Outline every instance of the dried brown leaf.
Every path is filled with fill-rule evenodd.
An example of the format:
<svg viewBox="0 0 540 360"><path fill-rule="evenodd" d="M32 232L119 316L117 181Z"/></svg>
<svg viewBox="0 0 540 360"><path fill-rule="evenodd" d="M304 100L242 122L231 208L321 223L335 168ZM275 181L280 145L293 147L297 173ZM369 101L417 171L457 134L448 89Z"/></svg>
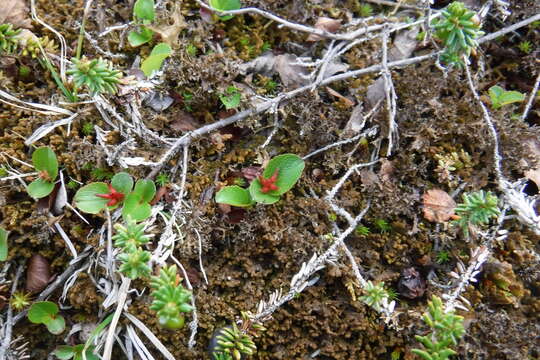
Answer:
<svg viewBox="0 0 540 360"><path fill-rule="evenodd" d="M423 196L424 213L424 217L429 221L442 223L447 221L453 217L456 204L455 202L445 191L437 189L433 189L427 191Z"/></svg>
<svg viewBox="0 0 540 360"><path fill-rule="evenodd" d="M191 114L183 111L178 111L177 118L169 125L173 130L178 131L186 132L191 131L197 129L200 125L194 118Z"/></svg>
<svg viewBox="0 0 540 360"><path fill-rule="evenodd" d="M12 24L16 28L26 28L30 29L32 27L31 20L29 16L29 10L24 0L0 0L0 24L8 23Z"/></svg>
<svg viewBox="0 0 540 360"><path fill-rule="evenodd" d="M51 278L51 274L50 267L49 263L46 258L38 254L34 254L30 259L28 265L26 280L26 290L34 293L38 293L45 289Z"/></svg>
<svg viewBox="0 0 540 360"><path fill-rule="evenodd" d="M276 56L274 65L275 69L278 73L283 84L287 87L291 86L294 87L302 86L307 84L309 80L306 77L308 73L307 69L303 66L298 64L298 59L296 55L292 54L284 54Z"/></svg>
<svg viewBox="0 0 540 360"><path fill-rule="evenodd" d="M341 25L341 20L332 19L332 18L323 17L319 17L314 27L317 29L325 31L332 33L336 32L340 27ZM322 40L323 38L315 34L310 34L306 41L308 41L312 42Z"/></svg>

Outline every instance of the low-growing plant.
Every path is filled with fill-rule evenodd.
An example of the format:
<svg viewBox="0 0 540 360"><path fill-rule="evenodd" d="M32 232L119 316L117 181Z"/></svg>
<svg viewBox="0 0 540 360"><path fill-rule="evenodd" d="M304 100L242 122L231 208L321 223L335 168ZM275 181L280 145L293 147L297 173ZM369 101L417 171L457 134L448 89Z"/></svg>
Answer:
<svg viewBox="0 0 540 360"><path fill-rule="evenodd" d="M445 312L443 304L440 298L434 295L428 305L429 311L423 315L423 319L426 324L433 329L432 333L424 336L415 335L415 338L423 344L425 349L412 349L412 352L425 360L445 360L457 353L449 347L457 345L460 338L464 335L465 331L463 323L463 317L456 315L454 311Z"/></svg>
<svg viewBox="0 0 540 360"><path fill-rule="evenodd" d="M21 29L13 29L12 24L0 24L0 53L4 52L9 54L14 52L17 49L18 43L17 35L20 33Z"/></svg>
<svg viewBox="0 0 540 360"><path fill-rule="evenodd" d="M68 360L73 358L75 360L84 360L82 359L91 360L99 360L99 357L94 354L94 347L92 346L85 350L85 344L79 344L72 346L66 345L62 345L55 349L54 354L58 359L64 360ZM84 352L84 357L82 356Z"/></svg>
<svg viewBox="0 0 540 360"><path fill-rule="evenodd" d="M271 159L261 175L257 179L253 180L247 189L241 187L237 185L227 186L221 189L216 195L216 202L223 203L239 207L250 207L256 203L267 204L272 204L278 201L283 194L291 189L299 179L305 166L304 161L296 155L292 154L282 154Z"/></svg>
<svg viewBox="0 0 540 360"><path fill-rule="evenodd" d="M13 294L10 300L10 302L11 306L17 311L21 311L25 308L31 305L31 293L21 292L22 291L18 291L14 293Z"/></svg>
<svg viewBox="0 0 540 360"><path fill-rule="evenodd" d="M442 11L442 18L433 20L432 24L435 29L434 36L443 42L445 47L440 59L446 64L461 66L463 56L469 57L471 53L478 45L476 39L485 34L480 30L481 25L476 13L470 10L461 2L455 0Z"/></svg>
<svg viewBox="0 0 540 360"><path fill-rule="evenodd" d="M145 277L149 275L151 270L148 265L151 255L148 251L143 250L142 246L149 242L149 238L145 234L144 224L138 224L129 215L126 220L126 225L119 224L115 224L116 233L112 238L116 247L121 248L123 252L118 257L122 264L119 270L131 279L135 279L141 277Z"/></svg>
<svg viewBox="0 0 540 360"><path fill-rule="evenodd" d="M468 194L463 194L462 198L463 202L456 207L455 212L460 218L454 221L454 223L461 227L464 233L464 235L468 237L469 233L469 225L483 225L489 223L490 219L497 217L500 213L498 206L498 198L490 192L485 192L481 190Z"/></svg>
<svg viewBox="0 0 540 360"><path fill-rule="evenodd" d="M360 300L377 311L381 311L384 305L385 301L389 302L397 297L396 292L391 292L384 287L384 282L373 283L372 281L367 281L366 285L363 289L364 295L360 297Z"/></svg>
<svg viewBox="0 0 540 360"><path fill-rule="evenodd" d="M362 17L369 17L373 15L373 7L369 4L361 4L357 7L359 15Z"/></svg>
<svg viewBox="0 0 540 360"><path fill-rule="evenodd" d="M220 100L227 110L233 109L239 106L240 104L241 98L241 94L237 88L233 86L229 86L224 94L219 95Z"/></svg>
<svg viewBox="0 0 540 360"><path fill-rule="evenodd" d="M218 332L215 336L215 346L212 353L214 359L229 359L240 360L248 356L252 356L257 350L256 346L249 334L241 329L233 322L232 326L228 326L221 329Z"/></svg>
<svg viewBox="0 0 540 360"><path fill-rule="evenodd" d="M104 93L114 94L117 90L117 85L122 77L122 73L119 71L114 69L112 63L101 58L90 60L84 56L80 59L74 58L71 60L72 64L66 73L73 76L75 87L77 90L84 86L88 88L92 95Z"/></svg>
<svg viewBox="0 0 540 360"><path fill-rule="evenodd" d="M8 253L8 245L7 241L9 233L9 232L2 228L0 228L0 261L4 261L7 259Z"/></svg>
<svg viewBox="0 0 540 360"><path fill-rule="evenodd" d="M156 184L162 187L170 183L170 179L168 175L164 173L161 173L157 175L155 181Z"/></svg>
<svg viewBox="0 0 540 360"><path fill-rule="evenodd" d="M450 261L450 255L448 251L440 250L442 251L437 252L435 260L437 264L442 264L446 263Z"/></svg>
<svg viewBox="0 0 540 360"><path fill-rule="evenodd" d="M215 9L219 11L224 11L237 10L241 8L241 4L240 0L210 0L210 6ZM234 15L226 15L222 16L218 16L220 20L225 21L229 20L234 17L232 16Z"/></svg>
<svg viewBox="0 0 540 360"><path fill-rule="evenodd" d="M382 219L376 219L373 224L377 228L380 233L386 233L391 231L392 229L392 227L386 220Z"/></svg>
<svg viewBox="0 0 540 360"><path fill-rule="evenodd" d="M35 168L39 173L38 178L28 185L27 190L30 196L36 199L42 198L48 196L53 190L55 185L55 181L58 175L58 162L54 151L48 147L40 147L33 152L32 157L32 162Z"/></svg>
<svg viewBox="0 0 540 360"><path fill-rule="evenodd" d="M30 322L37 324L43 324L47 326L48 331L55 335L59 335L64 331L65 327L65 321L63 317L58 314L59 310L58 306L54 303L49 301L41 301L39 302L33 303L29 310L27 316Z"/></svg>
<svg viewBox="0 0 540 360"><path fill-rule="evenodd" d="M148 42L152 39L154 32L146 26L153 22L155 18L155 5L154 0L137 0L134 5L133 12L134 20L137 25L138 23L138 31L131 31L128 35L128 40L131 46L136 47L144 44Z"/></svg>
<svg viewBox="0 0 540 360"><path fill-rule="evenodd" d="M517 91L505 91L502 87L495 85L497 86L492 86L489 90L489 94L491 101L493 109L498 109L506 105L517 102L521 102L525 100L525 95Z"/></svg>
<svg viewBox="0 0 540 360"><path fill-rule="evenodd" d="M532 51L533 46L530 41L524 41L519 43L518 47L523 53L528 54Z"/></svg>
<svg viewBox="0 0 540 360"><path fill-rule="evenodd" d="M369 234L370 233L370 229L367 227L362 225L358 225L355 229L355 235L360 236L365 236Z"/></svg>
<svg viewBox="0 0 540 360"><path fill-rule="evenodd" d="M147 218L151 215L151 207L150 203L156 192L156 187L153 181L141 179L137 181L133 188L133 178L124 171L113 176L110 184L99 182L91 183L80 188L75 195L74 200L75 204L81 211L92 214L96 214L107 208L112 210L123 204L122 215L126 220L129 216L136 221L141 221Z"/></svg>
<svg viewBox="0 0 540 360"><path fill-rule="evenodd" d="M158 43L152 50L149 56L143 61L141 65L141 69L147 77L151 77L154 72L159 71L162 65L164 60L172 54L172 48L168 44L164 43Z"/></svg>
<svg viewBox="0 0 540 360"><path fill-rule="evenodd" d="M153 276L151 280L153 302L149 308L157 312L158 320L159 324L164 327L170 329L179 329L184 326L185 320L183 313L191 312L193 308L190 303L192 294L180 284L180 279L177 275L177 270L175 265L164 267L160 270L159 276Z"/></svg>

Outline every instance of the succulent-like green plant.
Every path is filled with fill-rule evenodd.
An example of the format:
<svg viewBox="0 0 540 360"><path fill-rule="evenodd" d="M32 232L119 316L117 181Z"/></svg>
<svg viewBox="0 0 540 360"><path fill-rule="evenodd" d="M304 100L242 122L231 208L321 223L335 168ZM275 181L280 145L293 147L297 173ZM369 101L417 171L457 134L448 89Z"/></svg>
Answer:
<svg viewBox="0 0 540 360"><path fill-rule="evenodd" d="M216 202L223 203L239 207L249 207L256 203L268 204L272 204L279 201L281 195L290 190L296 183L299 179L303 171L305 164L301 158L293 154L282 154L271 159L260 177L252 181L248 189L243 188L237 185L227 186L221 189L216 195Z"/></svg>
<svg viewBox="0 0 540 360"><path fill-rule="evenodd" d="M232 325L221 329L216 336L216 345L213 354L215 359L220 359L216 355L223 356L220 358L240 360L245 356L252 356L257 350L256 346L248 333L239 329L237 325L234 322ZM227 355L230 357L222 357Z"/></svg>
<svg viewBox="0 0 540 360"><path fill-rule="evenodd" d="M0 53L4 52L7 53L11 53L15 51L18 45L18 40L16 36L20 33L20 29L14 30L12 24L0 24Z"/></svg>
<svg viewBox="0 0 540 360"><path fill-rule="evenodd" d="M148 276L151 270L148 265L151 255L148 251L143 250L142 248L150 239L144 234L144 224L138 224L129 215L126 220L126 225L118 224L114 226L116 233L113 237L116 246L121 248L124 252L118 257L122 264L119 270L131 279Z"/></svg>
<svg viewBox="0 0 540 360"><path fill-rule="evenodd" d="M13 294L10 300L10 303L13 308L18 311L22 311L24 308L28 307L31 303L31 293L27 293L18 291L14 293Z"/></svg>
<svg viewBox="0 0 540 360"><path fill-rule="evenodd" d="M33 304L32 305L29 310L27 316L30 322L38 324L44 324L51 333L55 335L59 335L64 331L65 327L65 321L63 317L58 314L59 310L58 306L54 303L49 301L41 301Z"/></svg>
<svg viewBox="0 0 540 360"><path fill-rule="evenodd" d="M361 296L360 300L377 311L382 311L383 301L385 299L389 301L395 298L395 294L391 294L384 286L384 282L373 283L372 281L368 281L366 285L363 290L366 295Z"/></svg>
<svg viewBox="0 0 540 360"><path fill-rule="evenodd" d="M485 192L481 190L468 194L463 194L462 198L463 202L456 207L455 212L460 218L454 221L454 223L460 226L467 238L469 234L469 224L477 225L481 225L489 223L490 219L498 216L500 213L498 206L498 198L490 192Z"/></svg>
<svg viewBox="0 0 540 360"><path fill-rule="evenodd" d="M66 73L73 76L76 88L80 88L86 86L92 94L109 93L114 94L117 90L117 86L122 76L121 71L115 70L110 62L101 58L89 60L84 56L80 59L73 58L71 61L72 65Z"/></svg>
<svg viewBox="0 0 540 360"><path fill-rule="evenodd" d="M49 195L53 190L55 185L55 181L58 175L58 162L54 151L48 147L40 147L33 152L32 157L32 161L35 168L39 173L38 178L28 185L27 190L30 196L36 199L42 198Z"/></svg>
<svg viewBox="0 0 540 360"><path fill-rule="evenodd" d="M175 265L164 267L160 270L159 276L153 276L151 280L153 302L149 309L155 310L157 313L159 324L169 329L178 329L183 327L185 321L183 313L191 312L194 308L189 304L192 294L179 283L179 278L177 278L177 270Z"/></svg>
<svg viewBox="0 0 540 360"><path fill-rule="evenodd" d="M452 65L462 65L462 55L470 56L472 50L478 46L476 39L484 34L480 29L481 25L476 13L470 10L461 2L455 1L442 11L442 19L435 19L432 23L435 29L435 36L443 42L445 47L440 59L446 63Z"/></svg>
<svg viewBox="0 0 540 360"><path fill-rule="evenodd" d="M428 304L429 311L423 315L424 322L433 329L433 332L424 336L415 336L417 340L421 342L425 348L424 350L418 349L412 349L413 353L420 356L425 360L445 360L457 353L449 346L454 346L458 344L459 339L464 335L465 331L463 324L463 317L456 315L454 311L445 312L443 304L440 298L433 296L431 301Z"/></svg>

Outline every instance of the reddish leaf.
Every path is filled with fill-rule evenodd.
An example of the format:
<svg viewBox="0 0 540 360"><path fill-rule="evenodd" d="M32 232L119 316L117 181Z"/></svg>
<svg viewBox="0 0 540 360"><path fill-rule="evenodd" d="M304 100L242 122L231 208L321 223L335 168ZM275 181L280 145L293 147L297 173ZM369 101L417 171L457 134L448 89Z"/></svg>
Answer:
<svg viewBox="0 0 540 360"><path fill-rule="evenodd" d="M442 223L447 221L454 216L454 211L456 204L454 200L444 191L437 189L433 189L427 191L423 196L424 213L424 217L429 221Z"/></svg>

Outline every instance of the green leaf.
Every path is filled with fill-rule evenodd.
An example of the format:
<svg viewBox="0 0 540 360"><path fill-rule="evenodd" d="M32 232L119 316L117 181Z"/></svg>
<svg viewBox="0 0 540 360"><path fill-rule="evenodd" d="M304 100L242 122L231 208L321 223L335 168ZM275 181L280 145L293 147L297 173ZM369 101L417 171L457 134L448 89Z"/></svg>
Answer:
<svg viewBox="0 0 540 360"><path fill-rule="evenodd" d="M281 195L290 190L294 186L301 176L306 163L298 156L294 154L282 154L271 159L262 174L264 178L268 178L272 176L277 169L278 171L278 175L276 185L278 186L278 190L273 192L268 192L273 195Z"/></svg>
<svg viewBox="0 0 540 360"><path fill-rule="evenodd" d="M75 351L74 358L74 360L84 360L83 356L83 352L85 353L86 359L87 360L99 360L99 359L94 353L94 346L92 346L88 349L85 349L83 344L78 344L73 347Z"/></svg>
<svg viewBox="0 0 540 360"><path fill-rule="evenodd" d="M76 207L80 209L81 211L92 214L96 214L107 207L108 199L106 199L96 196L98 194L108 194L109 192L108 185L103 182L95 182L87 185L79 189L75 195L74 200Z"/></svg>
<svg viewBox="0 0 540 360"><path fill-rule="evenodd" d="M151 205L142 198L138 193L132 192L125 198L124 205L122 211L122 215L126 220L130 215L133 220L137 221L141 221L147 219L151 214Z"/></svg>
<svg viewBox="0 0 540 360"><path fill-rule="evenodd" d="M143 180L138 180L133 191L133 193L134 193L141 197L143 201L148 202L150 202L154 197L156 193L156 187L154 182L150 180L146 180L142 179Z"/></svg>
<svg viewBox="0 0 540 360"><path fill-rule="evenodd" d="M30 308L27 315L28 319L33 323L39 324L42 323L46 323L51 321L53 316L57 314L59 310L57 305L55 303L48 301L43 301L39 302L35 302Z"/></svg>
<svg viewBox="0 0 540 360"><path fill-rule="evenodd" d="M253 205L253 201L248 190L240 187L236 185L232 186L227 186L223 188L216 194L215 201L219 203L227 204L238 207L249 207Z"/></svg>
<svg viewBox="0 0 540 360"><path fill-rule="evenodd" d="M430 354L423 350L417 349L413 349L410 351L415 354L420 356L425 360L433 360L433 358Z"/></svg>
<svg viewBox="0 0 540 360"><path fill-rule="evenodd" d="M217 10L224 11L233 10L237 10L241 8L241 4L240 0L210 0L210 5ZM219 16L222 21L226 21L234 17L232 16L234 15L227 15L223 16Z"/></svg>
<svg viewBox="0 0 540 360"><path fill-rule="evenodd" d="M8 253L8 245L7 240L9 232L2 228L0 228L0 261L4 261L7 259Z"/></svg>
<svg viewBox="0 0 540 360"><path fill-rule="evenodd" d="M47 196L53 191L55 184L52 182L48 182L40 178L38 178L28 185L27 190L28 194L35 199L37 199L42 198Z"/></svg>
<svg viewBox="0 0 540 360"><path fill-rule="evenodd" d="M65 329L65 320L62 316L58 315L56 315L47 322L45 324L50 333L57 335L61 334Z"/></svg>
<svg viewBox="0 0 540 360"><path fill-rule="evenodd" d="M154 32L146 27L142 26L141 25L140 31L133 31L129 32L128 36L128 40L131 46L133 47L137 47L146 43L152 40Z"/></svg>
<svg viewBox="0 0 540 360"><path fill-rule="evenodd" d="M239 106L240 105L241 95L238 89L233 86L229 86L227 89L226 94L219 95L220 100L223 104L227 110L233 109Z"/></svg>
<svg viewBox="0 0 540 360"><path fill-rule="evenodd" d="M67 360L73 357L75 353L74 348L74 347L66 345L62 345L55 349L54 354L55 356L61 360Z"/></svg>
<svg viewBox="0 0 540 360"><path fill-rule="evenodd" d="M266 193L261 192L262 186L259 180L255 178L251 183L249 187L249 192L254 201L259 203L266 204L272 204L280 200L280 196L275 194L279 191L270 191ZM279 181L279 176L278 179Z"/></svg>
<svg viewBox="0 0 540 360"><path fill-rule="evenodd" d="M90 351L88 350L94 347L90 344L92 344L93 340L97 337L112 320L114 314L111 314L105 318L90 334L85 344L84 345L83 351ZM87 353L87 357L88 359L88 355Z"/></svg>
<svg viewBox="0 0 540 360"><path fill-rule="evenodd" d="M47 147L40 147L34 151L32 157L32 161L35 168L39 171L46 171L52 183L55 180L58 174L58 162L55 154L51 148Z"/></svg>
<svg viewBox="0 0 540 360"><path fill-rule="evenodd" d="M127 173L125 172L121 172L117 174L112 178L111 183L112 187L117 191L124 194L128 194L131 190L133 187L133 180L131 176Z"/></svg>
<svg viewBox="0 0 540 360"><path fill-rule="evenodd" d="M163 62L166 58L172 54L172 50L170 46L164 43L160 43L155 46L152 51L149 57L144 60L141 65L141 69L147 77L151 76L154 71L158 71L160 69Z"/></svg>
<svg viewBox="0 0 540 360"><path fill-rule="evenodd" d="M154 5L154 0L137 0L135 3L133 11L134 14L137 19L152 21L155 19L155 13L154 9L155 3Z"/></svg>
<svg viewBox="0 0 540 360"><path fill-rule="evenodd" d="M505 105L517 102L521 102L525 100L525 95L520 93L516 91L506 91L501 87L496 85L489 89L489 95L491 99L493 109L497 109Z"/></svg>

